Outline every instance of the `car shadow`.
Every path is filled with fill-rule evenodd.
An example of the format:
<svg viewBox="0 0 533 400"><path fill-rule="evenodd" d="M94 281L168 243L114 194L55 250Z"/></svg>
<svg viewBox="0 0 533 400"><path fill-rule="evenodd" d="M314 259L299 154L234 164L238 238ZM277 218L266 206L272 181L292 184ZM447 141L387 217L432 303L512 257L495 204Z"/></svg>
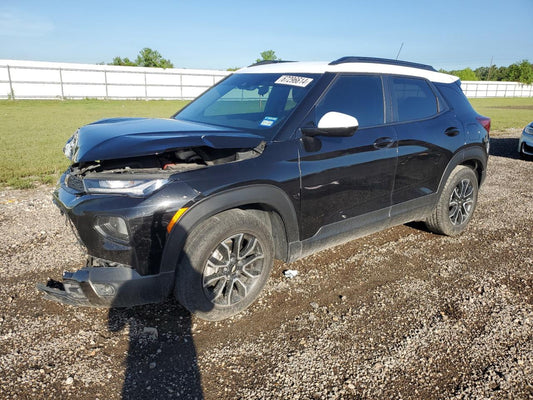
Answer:
<svg viewBox="0 0 533 400"><path fill-rule="evenodd" d="M197 355L192 335L191 322L191 314L173 300L169 300L162 304L141 306L124 309L113 308L109 310L108 323L109 331L116 332L124 330L129 335L129 339L122 390L122 399L174 399L178 398L199 400L204 398L201 383L201 375L197 362Z"/></svg>
<svg viewBox="0 0 533 400"><path fill-rule="evenodd" d="M123 332L129 336L128 348L125 363L124 383L122 389L122 399L195 399L200 400L204 398L201 382L201 373L198 366L196 349L192 333L192 315L173 298L169 298L165 302L158 304L150 304L127 308L110 308L108 315L108 329L112 332ZM193 272L197 279L202 279L200 274ZM183 253L182 258L188 256ZM120 289L117 298L121 295Z"/></svg>
<svg viewBox="0 0 533 400"><path fill-rule="evenodd" d="M519 138L505 138L491 137L490 142L490 155L493 156L504 157L512 159L520 159L518 151Z"/></svg>
<svg viewBox="0 0 533 400"><path fill-rule="evenodd" d="M405 224L404 225L413 229L418 230L424 232L433 234L427 227L425 223L422 221L413 221Z"/></svg>

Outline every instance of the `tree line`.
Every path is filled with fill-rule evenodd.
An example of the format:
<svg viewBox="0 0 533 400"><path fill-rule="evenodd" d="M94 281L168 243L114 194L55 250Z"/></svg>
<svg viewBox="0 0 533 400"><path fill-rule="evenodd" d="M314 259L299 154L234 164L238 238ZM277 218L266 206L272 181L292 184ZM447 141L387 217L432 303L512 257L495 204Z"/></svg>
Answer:
<svg viewBox="0 0 533 400"><path fill-rule="evenodd" d="M119 56L113 58L112 62L107 65L128 66L152 67L163 68L174 68L173 64L170 60L163 58L161 54L157 50L153 50L149 48L142 48L139 52L135 60L131 60L127 57L123 58ZM260 53L261 58L256 60L256 62L281 60L276 56L275 51L271 50L267 50ZM229 71L240 69L238 68L228 68Z"/></svg>
<svg viewBox="0 0 533 400"><path fill-rule="evenodd" d="M527 60L522 60L522 61L506 66L502 66L498 67L494 65L488 67L484 66L475 69L467 68L460 70L455 70L447 71L442 69L439 71L457 76L464 81L502 81L519 82L525 84L529 84L533 83L533 65Z"/></svg>

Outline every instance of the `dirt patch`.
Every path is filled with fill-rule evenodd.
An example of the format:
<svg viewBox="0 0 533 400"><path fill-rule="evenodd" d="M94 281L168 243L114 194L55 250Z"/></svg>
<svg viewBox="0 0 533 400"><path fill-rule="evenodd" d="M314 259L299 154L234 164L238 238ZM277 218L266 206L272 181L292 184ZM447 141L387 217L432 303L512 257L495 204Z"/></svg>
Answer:
<svg viewBox="0 0 533 400"><path fill-rule="evenodd" d="M0 192L0 325L0 398L130 399L135 398L277 399L392 398L458 399L471 398L531 398L533 394L533 206L533 163L519 160L516 153L518 132L501 134L492 140L488 176L480 194L478 208L469 229L461 237L451 238L431 234L416 224L396 227L314 255L290 265L300 273L294 280L282 276L287 265L278 262L261 298L245 312L229 320L211 324L195 319L171 299L163 304L112 310L68 307L43 300L34 284L84 265L83 252L49 198L51 189L44 186L34 190Z"/></svg>

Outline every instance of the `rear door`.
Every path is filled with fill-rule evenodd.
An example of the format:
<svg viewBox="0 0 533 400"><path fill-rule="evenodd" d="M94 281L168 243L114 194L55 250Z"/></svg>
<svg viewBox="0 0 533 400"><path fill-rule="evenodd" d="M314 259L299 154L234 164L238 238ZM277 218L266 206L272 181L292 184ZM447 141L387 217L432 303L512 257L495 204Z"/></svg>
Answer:
<svg viewBox="0 0 533 400"><path fill-rule="evenodd" d="M404 208L416 208L420 206L426 196L437 191L443 173L452 156L464 143L463 125L448 108L429 82L421 78L390 76L388 79L393 120L398 140L398 163L392 198L392 206L403 204Z"/></svg>
<svg viewBox="0 0 533 400"><path fill-rule="evenodd" d="M359 120L359 128L352 137L330 137L322 136L302 138L300 149L302 239L308 238L314 235L320 228L343 221L355 221L351 228L381 221L385 224L389 214L396 161L396 144L395 131L392 126L385 126L386 117L382 77L375 75L339 75L319 101L305 123L317 125L320 118L328 112L335 111L351 115ZM366 215L370 221L364 221Z"/></svg>

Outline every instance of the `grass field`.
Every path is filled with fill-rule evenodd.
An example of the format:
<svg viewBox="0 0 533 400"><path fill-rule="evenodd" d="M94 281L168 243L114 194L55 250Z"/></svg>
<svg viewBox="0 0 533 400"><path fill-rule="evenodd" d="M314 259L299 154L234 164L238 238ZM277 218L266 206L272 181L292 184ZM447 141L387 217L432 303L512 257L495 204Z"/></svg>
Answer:
<svg viewBox="0 0 533 400"><path fill-rule="evenodd" d="M59 175L70 164L62 152L65 142L80 126L99 119L111 117L168 117L189 102L185 101L113 101L91 100L53 101L6 101L0 101L0 186L10 186L18 188L32 187L35 182L51 183L56 181Z"/></svg>
<svg viewBox="0 0 533 400"><path fill-rule="evenodd" d="M187 103L186 101L116 101L90 100L66 101L6 101L0 101L0 187L9 186L19 188L30 188L37 182L52 183L56 181L59 175L69 164L62 152L63 145L76 129L85 124L99 119L111 117L168 117ZM479 113L492 118L492 132L511 128L521 128L533 120L533 98L492 98L490 99L470 99L473 105Z"/></svg>
<svg viewBox="0 0 533 400"><path fill-rule="evenodd" d="M470 99L471 104L473 105L477 112L491 118L491 130L496 132L512 128L522 128L529 123L533 121L533 98L487 98L485 99Z"/></svg>

